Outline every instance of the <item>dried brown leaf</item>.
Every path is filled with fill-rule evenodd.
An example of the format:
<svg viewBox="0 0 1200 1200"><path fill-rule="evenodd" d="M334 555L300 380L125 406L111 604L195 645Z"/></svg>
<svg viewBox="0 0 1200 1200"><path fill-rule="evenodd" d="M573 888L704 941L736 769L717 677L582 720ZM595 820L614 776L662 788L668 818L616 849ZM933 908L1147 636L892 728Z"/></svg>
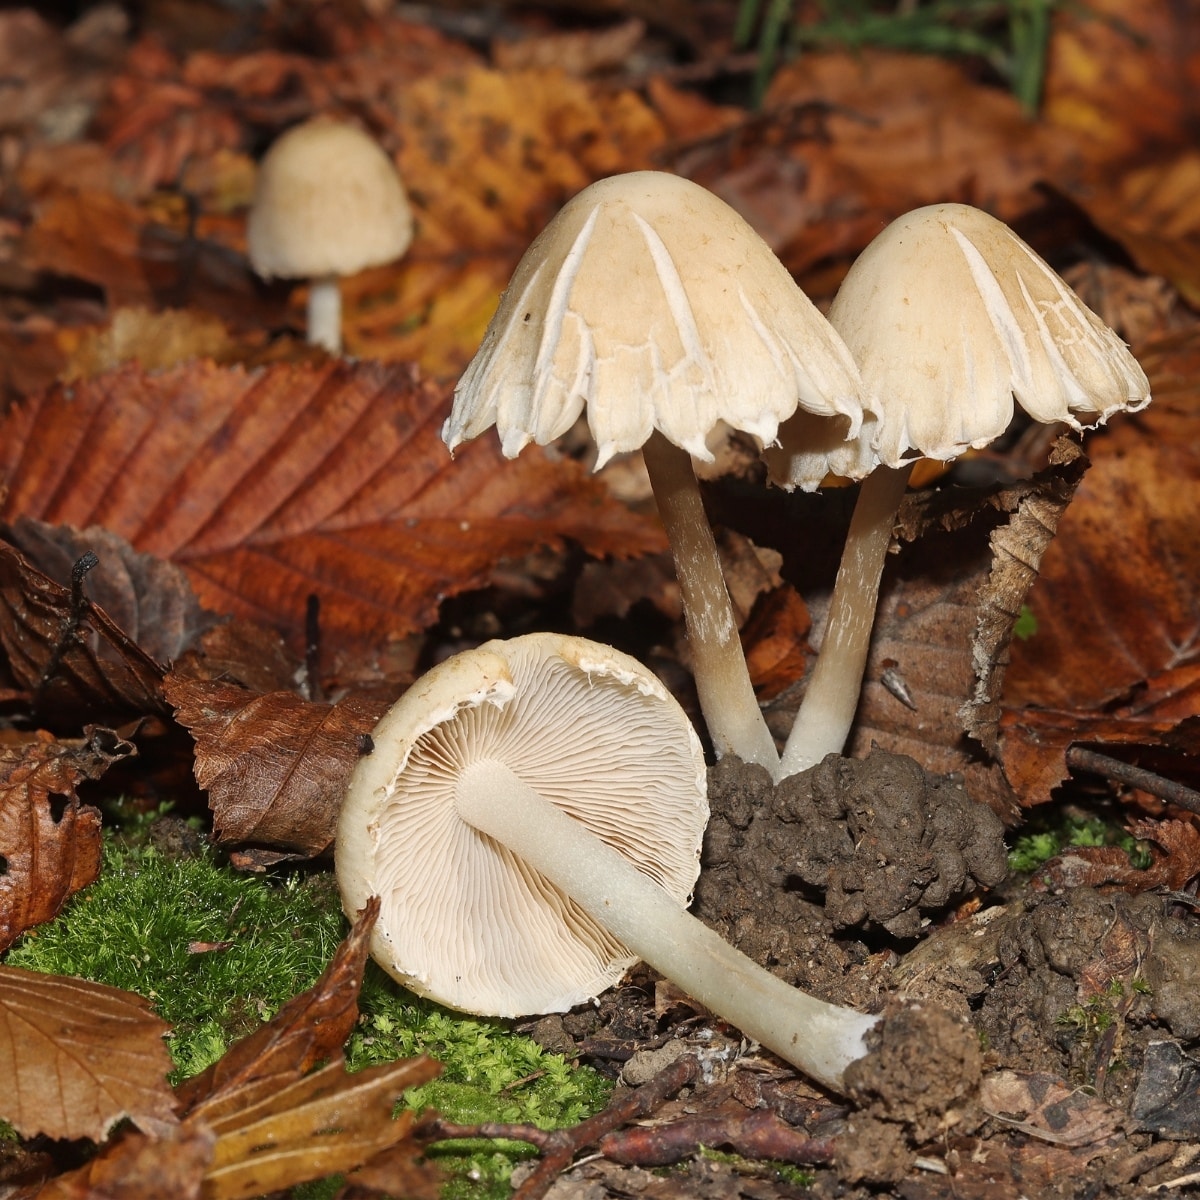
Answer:
<svg viewBox="0 0 1200 1200"><path fill-rule="evenodd" d="M163 691L176 710L176 719L190 731L196 743L194 774L200 787L208 791L215 837L222 842L252 842L292 850L309 857L320 853L331 845L346 781L363 750L366 737L389 705L348 699L334 705L309 702L289 691L261 695L230 685L172 675L167 678Z"/></svg>
<svg viewBox="0 0 1200 1200"><path fill-rule="evenodd" d="M484 584L499 561L575 538L590 554L628 556L661 548L664 539L655 522L630 514L576 465L530 449L512 464L502 459L492 437L476 439L452 462L437 434L448 405L447 388L418 379L410 367L330 361L320 366L278 366L251 372L198 363L151 375L129 366L69 389L55 388L0 417L0 474L9 489L0 517L28 516L57 523L105 526L140 550L180 564L206 607L266 622L297 635L310 594L321 600L323 646L331 653L360 656L433 621L441 598Z"/></svg>
<svg viewBox="0 0 1200 1200"><path fill-rule="evenodd" d="M1113 164L1152 150L1193 143L1200 91L1200 55L1192 10L1168 0L1144 0L1133 14L1123 0L1088 0L1087 4L1063 6L1054 13L1054 34L1049 43L1042 109L1047 122L1071 134L1091 169L1110 181L1120 176Z"/></svg>
<svg viewBox="0 0 1200 1200"><path fill-rule="evenodd" d="M1038 627L1030 638L1014 644L1004 688L1005 713L1003 759L1011 778L1022 780L1028 803L1041 803L1068 772L1062 756L1072 741L1102 745L1106 740L1157 745L1174 725L1193 713L1200 686L1200 596L1194 583L1200 576L1200 486L1200 389L1195 382L1200 364L1200 334L1190 330L1152 342L1142 354L1156 402L1134 420L1121 421L1088 442L1093 464L1044 559L1039 579L1028 600Z"/></svg>
<svg viewBox="0 0 1200 1200"><path fill-rule="evenodd" d="M0 1115L26 1138L41 1133L53 1138L89 1138L101 1142L115 1123L127 1117L147 1133L163 1133L176 1124L173 1094L165 1079L172 1063L162 1039L169 1026L151 1012L149 1002L133 994L91 982L0 966L0 1077L7 1081L0 1095Z"/></svg>
<svg viewBox="0 0 1200 1200"><path fill-rule="evenodd" d="M178 1126L167 1136L153 1138L134 1132L126 1134L105 1148L84 1166L50 1180L36 1194L36 1200L164 1200L200 1200L204 1169L211 1158L216 1139L212 1131L199 1127Z"/></svg>
<svg viewBox="0 0 1200 1200"><path fill-rule="evenodd" d="M951 199L975 203L1009 221L1035 204L1034 185L1044 176L1054 148L1046 128L1023 113L1013 95L974 80L964 66L942 59L867 48L852 52L804 54L776 73L763 106L770 120L763 153L752 153L736 170L723 172L718 185L797 274L832 254L852 252L866 244L884 222L916 206ZM780 136L789 170L780 178Z"/></svg>
<svg viewBox="0 0 1200 1200"><path fill-rule="evenodd" d="M60 743L45 737L20 745L0 745L0 950L6 949L23 932L54 917L70 896L99 877L101 855L100 815L97 809L81 804L74 789L84 779L98 779L112 763L133 753L133 747L106 730L93 729L86 740Z"/></svg>
<svg viewBox="0 0 1200 1200"><path fill-rule="evenodd" d="M212 1127L219 1133L203 1183L203 1200L245 1200L358 1167L382 1151L408 1139L414 1118L409 1110L393 1118L393 1109L405 1090L430 1081L440 1073L441 1065L425 1056L375 1066L350 1074L341 1060L263 1094L259 1100L223 1117ZM409 1141L408 1154L418 1158L422 1148ZM205 1124L200 1117L187 1121L188 1127Z"/></svg>
<svg viewBox="0 0 1200 1200"><path fill-rule="evenodd" d="M242 1110L310 1070L316 1063L336 1057L358 1018L357 998L369 947L370 934L378 913L378 900L373 900L359 915L351 931L320 978L309 990L292 999L265 1025L232 1046L219 1061L179 1086L177 1093L181 1109L188 1118L219 1126L225 1118Z"/></svg>
<svg viewBox="0 0 1200 1200"><path fill-rule="evenodd" d="M98 713L142 714L165 711L159 690L163 668L88 597L87 574L100 567L99 556L88 560L86 550L70 567L66 587L38 569L11 543L0 539L0 648L13 681L29 693L28 703L35 712L52 715L57 723ZM70 553L72 535L66 535L52 548L31 525L19 531L33 542L37 553L47 552L54 568L61 569ZM136 589L120 587L120 573L130 568L119 555L105 552L109 566L117 565L117 574L105 583L111 595L134 601ZM95 540L102 548L111 541L101 533ZM154 603L163 603L168 594L155 595Z"/></svg>

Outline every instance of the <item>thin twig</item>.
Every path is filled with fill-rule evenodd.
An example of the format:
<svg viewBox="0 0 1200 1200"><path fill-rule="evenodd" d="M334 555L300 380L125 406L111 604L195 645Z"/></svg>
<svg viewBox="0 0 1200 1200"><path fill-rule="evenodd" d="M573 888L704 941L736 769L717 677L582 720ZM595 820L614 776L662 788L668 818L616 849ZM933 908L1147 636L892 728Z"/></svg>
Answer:
<svg viewBox="0 0 1200 1200"><path fill-rule="evenodd" d="M1132 786L1189 811L1200 813L1200 792L1141 767L1079 746L1072 746L1067 750L1066 761L1068 766Z"/></svg>

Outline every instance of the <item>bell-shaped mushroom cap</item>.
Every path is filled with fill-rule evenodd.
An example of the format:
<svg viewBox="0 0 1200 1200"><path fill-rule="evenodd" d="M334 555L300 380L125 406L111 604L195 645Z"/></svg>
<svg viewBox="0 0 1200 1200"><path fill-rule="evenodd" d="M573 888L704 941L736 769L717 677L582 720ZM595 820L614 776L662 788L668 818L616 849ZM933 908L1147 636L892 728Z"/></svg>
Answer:
<svg viewBox="0 0 1200 1200"><path fill-rule="evenodd" d="M822 431L798 417L779 431L782 448L766 453L774 477L787 486L816 487L826 470L853 478L865 475L880 462L896 467L918 455L944 460L987 444L1006 429L1013 415L1013 397L1035 420L1071 424L1102 422L1117 410L1142 408L1150 400L1148 379L1126 347L1039 256L1005 224L981 210L960 203L919 208L893 221L859 256L844 279L828 315L861 369L868 413L856 443L821 445Z"/></svg>
<svg viewBox="0 0 1200 1200"><path fill-rule="evenodd" d="M699 869L699 850L708 812L703 753L686 715L658 680L637 661L606 646L565 635L533 634L491 643L448 659L419 680L382 719L374 732L374 751L355 768L341 814L336 845L336 868L345 911L352 915L375 893L383 900L371 947L378 963L409 989L455 1008L486 1015L512 1016L565 1010L611 987L637 958L519 858L459 818L454 799L463 772L477 763L501 762L548 801L565 810L687 906Z"/></svg>
<svg viewBox="0 0 1200 1200"><path fill-rule="evenodd" d="M780 423L800 405L823 416L846 415L848 430L856 432L860 415L858 373L846 349L766 244L734 210L698 184L664 172L636 172L601 180L578 194L561 210L525 253L474 358L459 382L443 438L451 449L496 424L505 455L513 458L528 441L546 444L569 429L584 407L602 465L612 454L638 449L655 429L700 460L712 461L706 439L720 421L770 444Z"/></svg>
<svg viewBox="0 0 1200 1200"><path fill-rule="evenodd" d="M247 228L248 253L255 271L264 278L310 278L347 275L398 259L407 249L413 237L413 221L407 198L393 162L370 136L356 127L317 118L288 130L274 143L261 162Z"/></svg>

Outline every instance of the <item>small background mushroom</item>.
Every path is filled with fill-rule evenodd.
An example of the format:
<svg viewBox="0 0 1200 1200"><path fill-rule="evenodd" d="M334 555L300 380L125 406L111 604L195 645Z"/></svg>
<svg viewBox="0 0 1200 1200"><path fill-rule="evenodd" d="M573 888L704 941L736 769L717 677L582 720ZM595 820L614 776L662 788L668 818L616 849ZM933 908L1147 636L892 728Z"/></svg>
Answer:
<svg viewBox="0 0 1200 1200"><path fill-rule="evenodd" d="M254 270L264 278L305 278L309 280L307 340L335 355L341 352L341 300L339 278L401 258L413 239L413 217L395 165L375 141L358 127L318 118L288 130L271 147L261 162L247 228L248 253Z"/></svg>

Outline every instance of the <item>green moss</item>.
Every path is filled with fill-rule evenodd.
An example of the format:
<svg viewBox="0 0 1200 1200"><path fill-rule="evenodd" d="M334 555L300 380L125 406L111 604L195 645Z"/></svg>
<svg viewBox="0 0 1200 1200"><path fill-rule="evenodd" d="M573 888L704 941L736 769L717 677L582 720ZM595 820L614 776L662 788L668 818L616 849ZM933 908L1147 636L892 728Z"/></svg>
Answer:
<svg viewBox="0 0 1200 1200"><path fill-rule="evenodd" d="M6 962L22 968L84 977L145 995L173 1029L167 1041L181 1080L219 1059L231 1043L271 1017L291 997L310 986L323 971L347 929L329 873L272 878L235 873L208 854L181 860L164 858L145 845L135 827L133 836L107 840L101 879L72 900L58 919L27 934L8 954ZM443 1077L411 1093L408 1102L420 1108L433 1107L455 1122L530 1122L546 1128L572 1124L604 1106L611 1086L591 1069L575 1067L500 1023L455 1014L403 990L371 963L360 999L361 1018L345 1049L351 1070L424 1052L444 1063ZM436 1152L456 1174L453 1194L474 1200L507 1194L506 1180L515 1161L532 1152L522 1144L490 1142L441 1148Z"/></svg>
<svg viewBox="0 0 1200 1200"><path fill-rule="evenodd" d="M1117 826L1098 817L1082 817L1066 816L1053 825L1032 829L1016 839L1009 853L1010 870L1017 873L1033 871L1067 847L1117 846L1126 852L1134 869L1146 869L1152 860L1146 846Z"/></svg>

